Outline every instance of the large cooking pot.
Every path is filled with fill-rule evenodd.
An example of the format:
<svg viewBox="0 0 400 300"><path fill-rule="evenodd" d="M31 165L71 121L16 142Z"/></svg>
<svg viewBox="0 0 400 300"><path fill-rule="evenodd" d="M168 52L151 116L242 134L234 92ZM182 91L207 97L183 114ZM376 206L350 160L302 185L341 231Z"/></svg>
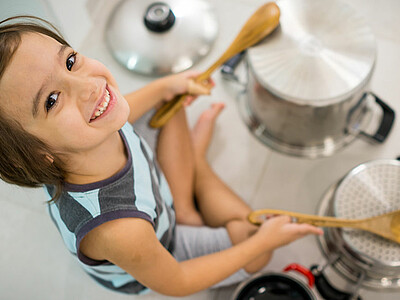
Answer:
<svg viewBox="0 0 400 300"><path fill-rule="evenodd" d="M353 294L357 294L357 289L363 287L373 290L398 292L400 288L400 245L371 233L353 229L325 228L323 236L318 237L319 246L327 260L326 264L322 266L313 266L312 270L316 279L316 286L324 298L329 299L319 287L325 287L330 278L325 273L330 270L332 274L339 276L352 284ZM351 219L365 218L383 214L391 211L400 209L400 160L381 159L364 163L354 168L337 183L330 187L321 200L318 210L319 215L333 216Z"/></svg>
<svg viewBox="0 0 400 300"><path fill-rule="evenodd" d="M248 127L260 140L273 149L287 154L312 158L331 155L351 142L358 136L366 136L377 142L383 142L388 135L394 121L394 111L373 93L368 90L368 84L373 73L376 57L376 45L374 35L362 17L348 5L337 0L282 0L277 2L281 11L280 26L261 43L247 50L246 57L247 83L245 92L239 96L240 109ZM375 134L367 133L371 124L376 122L381 116L381 121ZM222 70L226 73L226 65Z"/></svg>

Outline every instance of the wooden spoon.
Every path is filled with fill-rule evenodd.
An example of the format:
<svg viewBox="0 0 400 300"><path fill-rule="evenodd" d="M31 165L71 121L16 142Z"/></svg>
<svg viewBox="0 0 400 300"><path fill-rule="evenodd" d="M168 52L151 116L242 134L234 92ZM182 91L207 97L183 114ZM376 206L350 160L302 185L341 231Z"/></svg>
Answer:
<svg viewBox="0 0 400 300"><path fill-rule="evenodd" d="M201 83L208 79L215 70L226 61L237 54L260 41L275 29L279 23L280 11L278 6L275 3L271 2L263 5L248 19L235 39L228 48L216 62L203 73L196 77L195 81ZM162 106L154 115L150 121L150 127L157 128L163 126L182 106L187 93L176 97Z"/></svg>
<svg viewBox="0 0 400 300"><path fill-rule="evenodd" d="M249 214L248 219L250 222L256 225L261 225L265 219L265 215L271 214L274 215L286 215L295 218L297 223L305 223L321 227L345 227L361 229L378 235L391 240L400 244L400 210L369 218L361 219L341 219L333 217L327 217L303 214L281 210L269 209L263 209L261 210L256 210Z"/></svg>

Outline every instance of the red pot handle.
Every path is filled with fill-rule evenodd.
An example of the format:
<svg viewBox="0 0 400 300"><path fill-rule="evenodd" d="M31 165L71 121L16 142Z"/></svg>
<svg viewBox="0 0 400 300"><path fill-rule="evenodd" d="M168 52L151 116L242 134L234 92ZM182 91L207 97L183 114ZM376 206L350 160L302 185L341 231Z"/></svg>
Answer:
<svg viewBox="0 0 400 300"><path fill-rule="evenodd" d="M288 271L292 271L290 270L296 271L302 274L307 277L309 287L313 287L315 280L314 276L310 270L300 264L292 263L285 267L283 271L287 272Z"/></svg>

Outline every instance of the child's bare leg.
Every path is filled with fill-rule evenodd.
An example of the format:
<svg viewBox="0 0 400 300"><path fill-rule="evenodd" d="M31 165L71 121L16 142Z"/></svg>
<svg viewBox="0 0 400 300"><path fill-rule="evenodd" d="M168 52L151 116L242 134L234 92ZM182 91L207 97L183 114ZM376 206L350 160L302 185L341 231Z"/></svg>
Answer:
<svg viewBox="0 0 400 300"><path fill-rule="evenodd" d="M213 130L216 118L223 108L223 104L213 104L211 108L202 114L192 132L195 161L195 193L198 201L198 205L204 221L209 226L216 227L225 226L227 229L233 244L236 244L250 237L258 229L247 221L247 216L251 210L249 206L239 197L217 176L209 165L206 159L206 154ZM266 253L259 257L245 267L248 272L254 272L258 271L267 264L271 257L271 253Z"/></svg>
<svg viewBox="0 0 400 300"><path fill-rule="evenodd" d="M208 163L206 157L206 153L211 139L216 118L225 106L221 103L215 103L201 115L192 131L193 144L195 161L195 194L198 199L198 204L204 220L207 225L213 227L225 226L227 222L235 219L240 220L244 219L251 210L249 206L228 187L214 172Z"/></svg>
<svg viewBox="0 0 400 300"><path fill-rule="evenodd" d="M168 182L174 200L177 222L182 224L198 226L203 225L202 217L196 209L194 203L194 161L192 143L184 109L181 109L175 116L164 125L160 132L157 147L157 158Z"/></svg>

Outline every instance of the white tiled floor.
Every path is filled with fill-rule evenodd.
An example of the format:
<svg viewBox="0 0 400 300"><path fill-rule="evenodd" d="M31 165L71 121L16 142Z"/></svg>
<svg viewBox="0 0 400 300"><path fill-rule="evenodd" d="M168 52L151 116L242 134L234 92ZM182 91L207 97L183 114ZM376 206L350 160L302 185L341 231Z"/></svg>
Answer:
<svg viewBox="0 0 400 300"><path fill-rule="evenodd" d="M221 101L226 102L226 108L219 119L209 154L209 158L218 174L241 196L255 208L269 207L295 210L308 213L315 212L318 202L326 189L353 167L365 161L378 158L396 158L400 153L400 129L397 121L385 145L371 145L362 140L357 140L341 152L329 158L312 160L290 157L272 151L263 145L250 134L240 118L235 101L236 87L223 81L217 72L213 77L217 85L211 96L198 101L188 110L189 120L192 124L201 110L212 102ZM0 299L8 300L21 299L63 299L67 300L98 299L175 299L152 293L141 297L131 297L114 293L98 286L76 265L63 245L48 217L41 196L42 190L13 187L0 181ZM370 89L387 101L396 111L400 113L400 22L398 16L400 12L400 1L348 0L349 4L366 16L377 38L378 58ZM152 79L129 73L117 64L105 48L102 35L106 17L115 3L111 1L87 1L86 5L90 10L87 15L92 19L93 28L87 28L87 35L83 42L75 46L84 54L100 60L110 68L120 85L122 92L128 92L145 84ZM220 23L219 35L212 52L194 68L203 70L219 56L229 44L251 12L264 1L254 0L213 1ZM308 266L312 263L319 263L322 258L317 249L315 238L309 237L280 249L267 269L279 270L290 262L298 262ZM206 291L184 298L192 300L219 299L229 299L234 288L226 288L216 291ZM395 294L380 294L378 298L371 292L363 291L364 299L398 299ZM61 24L80 22L70 14L63 16L58 12L58 19L63 18ZM62 28L68 37L73 37L73 33L66 28ZM47 1L54 5L55 1Z"/></svg>

